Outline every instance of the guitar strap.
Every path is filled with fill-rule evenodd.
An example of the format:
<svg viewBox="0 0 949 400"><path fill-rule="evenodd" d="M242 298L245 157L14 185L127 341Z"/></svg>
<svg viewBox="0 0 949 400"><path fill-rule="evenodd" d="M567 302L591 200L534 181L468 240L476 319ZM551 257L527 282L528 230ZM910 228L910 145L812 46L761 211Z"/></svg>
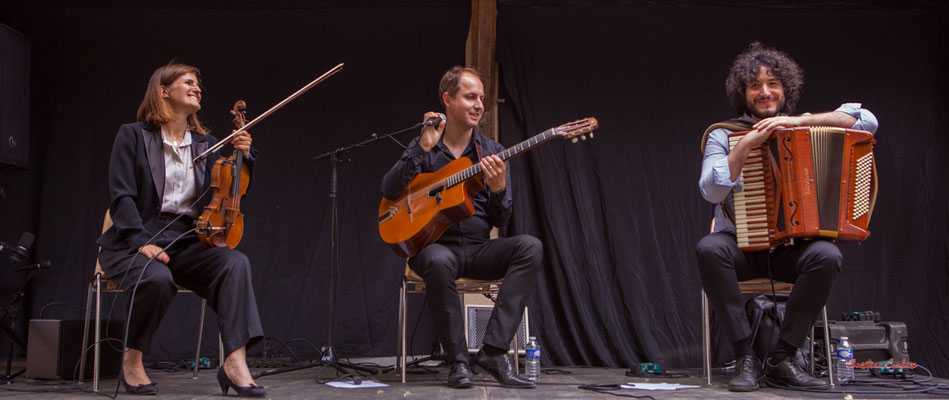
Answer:
<svg viewBox="0 0 949 400"><path fill-rule="evenodd" d="M753 125L749 122L737 118L734 119L718 122L711 125L704 131L700 149L703 156L704 155L709 134L714 130L723 128L734 132L738 132L747 130L751 130Z"/></svg>
<svg viewBox="0 0 949 400"><path fill-rule="evenodd" d="M473 137L472 139L474 140L479 163L482 158L483 157L481 144L477 137ZM475 130L474 134L476 135L480 135Z"/></svg>

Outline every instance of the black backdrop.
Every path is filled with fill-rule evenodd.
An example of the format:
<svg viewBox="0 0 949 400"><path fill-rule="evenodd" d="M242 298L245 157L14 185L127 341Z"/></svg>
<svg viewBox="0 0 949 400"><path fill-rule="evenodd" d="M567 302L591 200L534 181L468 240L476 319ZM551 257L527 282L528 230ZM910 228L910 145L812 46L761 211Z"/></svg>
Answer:
<svg viewBox="0 0 949 400"><path fill-rule="evenodd" d="M946 52L945 8L840 8L656 6L652 5L529 7L517 2L500 2L497 57L501 71L501 142L509 146L546 128L586 116L596 116L602 124L593 140L575 145L557 140L512 162L516 214L508 232L535 234L545 242L545 268L530 306L532 323L551 364L625 366L644 360L673 366L700 366L699 284L694 264L694 245L707 230L712 208L698 195L699 137L707 124L731 116L722 85L731 59L754 39L784 49L802 65L808 77L799 111L826 111L844 102L861 101L881 119L877 152L882 187L868 242L844 248L845 264L828 306L832 318L845 311L876 310L909 326L911 356L942 376L949 376L949 353L943 344L949 336L949 231L944 173L946 169ZM33 260L52 260L57 267L36 276L25 313L34 319L48 303L46 316L76 319L95 260L95 240L107 202L107 159L117 126L132 119L150 71L172 58L201 67L206 82L203 118L219 135L230 131L227 111L238 97L247 100L253 117L340 61L346 69L262 123L253 133L262 155L245 205L246 233L240 248L252 259L257 299L267 335L284 341L297 338L325 345L328 277L328 164L311 161L312 156L414 123L423 111L437 107L435 89L440 71L463 61L470 5L460 2L417 2L415 6L311 7L278 3L237 2L237 8L129 8L103 1L96 7L25 6L0 8L0 21L30 36L33 45L31 170L0 170L7 197L0 200L0 239L13 242L23 230L37 233ZM392 355L395 351L397 296L402 263L379 241L375 226L379 179L401 153L396 144L383 142L352 153L340 176L340 276L335 344L342 355ZM157 334L153 359L187 359L196 333L197 299L181 295ZM414 342L414 354L428 351L431 324L424 312ZM3 270L0 300L8 298L22 276ZM422 295L410 297L410 327L422 310ZM313 356L314 349L302 341L290 344L298 353ZM204 342L208 355L215 354L213 333ZM718 346L720 361L728 357L727 346Z"/></svg>

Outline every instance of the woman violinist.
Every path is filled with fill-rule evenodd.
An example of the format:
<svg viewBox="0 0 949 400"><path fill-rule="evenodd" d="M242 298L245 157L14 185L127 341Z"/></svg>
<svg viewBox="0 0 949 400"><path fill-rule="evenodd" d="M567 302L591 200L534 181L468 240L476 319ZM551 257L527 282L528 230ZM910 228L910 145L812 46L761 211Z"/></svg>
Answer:
<svg viewBox="0 0 949 400"><path fill-rule="evenodd" d="M180 236L194 227L194 220L211 198L210 186L212 166L219 156L214 153L193 165L193 158L218 141L197 119L202 94L198 69L187 65L172 63L157 69L152 75L137 114L137 122L121 125L115 140L109 165L110 211L114 225L96 241L102 247L98 257L106 276L119 283L129 296L132 309L121 377L124 387L131 394L156 394L158 389L145 373L142 358L148 351L154 333L180 285L205 298L216 313L226 356L217 376L223 392L233 387L240 396L265 396L267 391L255 384L246 363L246 349L260 340L263 334L251 280L251 269L248 258L240 252L226 247L212 247L199 241L193 232ZM233 147L242 152L248 166L252 166L251 135L243 131L233 138Z"/></svg>

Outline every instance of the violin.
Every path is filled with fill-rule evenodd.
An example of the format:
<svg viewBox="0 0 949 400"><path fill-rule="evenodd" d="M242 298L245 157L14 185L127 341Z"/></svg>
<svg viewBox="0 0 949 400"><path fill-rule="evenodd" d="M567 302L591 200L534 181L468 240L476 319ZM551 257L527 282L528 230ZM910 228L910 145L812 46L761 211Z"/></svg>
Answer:
<svg viewBox="0 0 949 400"><path fill-rule="evenodd" d="M234 248L240 243L243 233L243 215L240 209L241 198L245 195L250 179L250 172L248 166L243 163L243 152L236 149L230 157L218 159L213 166L210 187L213 192L211 200L196 223L198 239L212 247L223 247ZM246 128L245 110L247 104L242 100L238 100L230 112L234 117L233 123L240 131Z"/></svg>
<svg viewBox="0 0 949 400"><path fill-rule="evenodd" d="M213 247L225 247L234 248L239 244L243 234L243 215L240 210L240 202L248 187L250 178L249 168L243 162L243 152L235 149L232 156L217 160L213 166L210 187L213 191L212 198L195 224L199 240ZM344 64L340 63L249 122L245 120L244 110L247 104L242 100L237 101L231 111L237 130L210 147L192 160L193 164L197 164L229 142L241 131L246 131L285 105L342 69Z"/></svg>

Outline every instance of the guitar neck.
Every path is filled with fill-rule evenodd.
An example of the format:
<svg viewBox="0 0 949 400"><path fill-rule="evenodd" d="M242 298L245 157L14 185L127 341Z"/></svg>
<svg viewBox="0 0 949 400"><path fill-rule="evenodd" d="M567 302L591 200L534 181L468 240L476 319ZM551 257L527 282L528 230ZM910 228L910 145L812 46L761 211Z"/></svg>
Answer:
<svg viewBox="0 0 949 400"><path fill-rule="evenodd" d="M526 140L519 143L496 154L501 160L505 162L518 156L557 136L555 128L551 128ZM451 187L465 181L482 173L481 164L475 164L450 176L445 179L446 187Z"/></svg>

